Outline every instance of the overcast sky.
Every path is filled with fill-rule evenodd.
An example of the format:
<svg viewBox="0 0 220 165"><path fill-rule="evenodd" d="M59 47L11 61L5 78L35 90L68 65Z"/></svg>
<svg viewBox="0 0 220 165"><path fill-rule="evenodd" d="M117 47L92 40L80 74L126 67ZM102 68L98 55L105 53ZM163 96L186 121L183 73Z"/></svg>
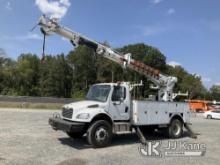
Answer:
<svg viewBox="0 0 220 165"><path fill-rule="evenodd" d="M9 57L16 59L22 53L26 53L30 52L41 56L42 50L42 36L37 28L32 34L29 30L35 25L39 17L42 13L61 18L61 24L98 41L108 41L112 47L120 47L127 44L138 43L143 42L158 48L167 58L167 63L174 65L182 65L189 72L201 75L204 83L208 88L213 84L220 83L220 59L219 55L220 49L220 0L120 0L55 0L51 1L43 0L0 0L0 48L3 48ZM46 54L68 53L73 47L69 42L57 35L47 38Z"/></svg>

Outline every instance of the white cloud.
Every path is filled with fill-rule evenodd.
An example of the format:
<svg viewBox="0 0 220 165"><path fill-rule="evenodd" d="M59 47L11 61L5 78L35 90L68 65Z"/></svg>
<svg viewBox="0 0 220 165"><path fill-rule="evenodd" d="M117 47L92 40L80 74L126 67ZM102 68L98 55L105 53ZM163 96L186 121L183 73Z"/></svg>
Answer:
<svg viewBox="0 0 220 165"><path fill-rule="evenodd" d="M10 36L2 36L0 39L4 41L5 40L18 40L22 41L29 40L42 40L42 37L39 35L35 33L28 33L24 35Z"/></svg>
<svg viewBox="0 0 220 165"><path fill-rule="evenodd" d="M40 35L33 33L28 33L27 35L23 37L25 39L30 40L28 39L35 40L42 40L42 37Z"/></svg>
<svg viewBox="0 0 220 165"><path fill-rule="evenodd" d="M201 75L196 73L192 73L192 75L196 78L200 78L200 80L202 76Z"/></svg>
<svg viewBox="0 0 220 165"><path fill-rule="evenodd" d="M10 1L6 1L5 8L8 10L12 10L11 2Z"/></svg>
<svg viewBox="0 0 220 165"><path fill-rule="evenodd" d="M5 53L4 49L0 48L0 58L5 58L6 57L6 53Z"/></svg>
<svg viewBox="0 0 220 165"><path fill-rule="evenodd" d="M204 86L208 89L213 85L217 84L213 81L213 79L212 78L203 76L199 76L201 77L201 80Z"/></svg>
<svg viewBox="0 0 220 165"><path fill-rule="evenodd" d="M202 81L205 83L208 82L212 82L212 79L208 77L202 77Z"/></svg>
<svg viewBox="0 0 220 165"><path fill-rule="evenodd" d="M167 14L171 15L175 13L176 12L175 9L171 8L169 10L168 8Z"/></svg>
<svg viewBox="0 0 220 165"><path fill-rule="evenodd" d="M142 31L142 34L143 36L147 36L156 35L166 31L170 29L166 26L164 26L157 24L155 25L151 25L141 26L137 26L135 27Z"/></svg>
<svg viewBox="0 0 220 165"><path fill-rule="evenodd" d="M220 82L218 82L213 85L220 86Z"/></svg>
<svg viewBox="0 0 220 165"><path fill-rule="evenodd" d="M68 42L70 41L66 38L65 37L61 37L61 40L67 42Z"/></svg>
<svg viewBox="0 0 220 165"><path fill-rule="evenodd" d="M182 66L179 62L174 61L170 61L169 63L168 61L168 65L173 66L171 67Z"/></svg>
<svg viewBox="0 0 220 165"><path fill-rule="evenodd" d="M164 0L150 0L150 4L151 3L156 5L162 2Z"/></svg>
<svg viewBox="0 0 220 165"><path fill-rule="evenodd" d="M220 83L219 83L215 81L213 81L215 80L209 77L203 76L198 74L194 74L194 76L201 79L203 85L208 89L210 89L213 85L217 85L220 86Z"/></svg>
<svg viewBox="0 0 220 165"><path fill-rule="evenodd" d="M40 35L33 33L27 33L26 35L14 36L13 38L17 40L42 40L42 37Z"/></svg>
<svg viewBox="0 0 220 165"><path fill-rule="evenodd" d="M60 19L66 15L67 11L71 4L70 0L51 0L53 1L45 0L35 0L35 3L43 14L47 14L54 18L56 18Z"/></svg>
<svg viewBox="0 0 220 165"><path fill-rule="evenodd" d="M207 77L205 77L201 76L201 80L203 84L206 88L210 88L213 84L213 82L211 78Z"/></svg>

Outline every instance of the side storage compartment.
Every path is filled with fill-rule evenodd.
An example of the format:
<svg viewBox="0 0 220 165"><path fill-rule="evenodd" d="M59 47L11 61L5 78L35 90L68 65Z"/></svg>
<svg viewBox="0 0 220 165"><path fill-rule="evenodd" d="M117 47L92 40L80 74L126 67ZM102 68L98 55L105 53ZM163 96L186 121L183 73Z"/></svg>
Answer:
<svg viewBox="0 0 220 165"><path fill-rule="evenodd" d="M189 112L187 103L168 102L150 101L145 101L133 100L133 105L131 114L132 120L132 124L135 125L158 125L169 124L173 116L178 115L182 117L185 123L189 118L189 116L188 112Z"/></svg>

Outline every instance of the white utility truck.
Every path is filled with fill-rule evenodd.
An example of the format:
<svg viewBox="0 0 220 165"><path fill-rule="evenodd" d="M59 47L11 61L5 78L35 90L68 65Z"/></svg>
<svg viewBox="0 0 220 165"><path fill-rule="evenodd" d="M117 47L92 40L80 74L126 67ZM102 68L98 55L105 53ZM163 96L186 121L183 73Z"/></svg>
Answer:
<svg viewBox="0 0 220 165"><path fill-rule="evenodd" d="M177 95L181 95L181 93L173 93L173 87L177 81L176 77L167 76L160 73L160 71L153 68L131 58L131 54L121 54L109 47L99 43L84 36L59 25L56 19L50 19L43 15L39 20L38 24L41 28L41 32L46 36L55 33L70 40L74 46L85 45L93 49L97 54L102 56L119 64L124 68L128 68L137 72L145 76L155 84L154 88L158 89L157 101L133 100L131 96L131 92L135 87L143 85L141 84L132 84L128 82L114 83L102 83L91 86L84 101L74 102L63 106L61 115L55 115L51 118L49 118L49 124L56 130L61 130L65 132L72 138L79 138L86 134L88 143L95 147L103 147L108 145L111 141L113 134L125 133L137 131L136 132L142 143L146 142L145 138L142 132L149 132L155 129L160 129L166 132L169 137L174 138L178 138L182 136L184 127L189 131L191 135L195 136L189 126L190 120L190 113L188 103L174 102L173 100Z"/></svg>

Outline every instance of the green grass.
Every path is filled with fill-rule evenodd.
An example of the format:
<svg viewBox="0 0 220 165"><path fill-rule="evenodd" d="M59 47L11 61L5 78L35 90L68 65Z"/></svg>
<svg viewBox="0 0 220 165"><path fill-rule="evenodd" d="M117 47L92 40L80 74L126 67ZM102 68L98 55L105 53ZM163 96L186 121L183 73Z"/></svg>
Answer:
<svg viewBox="0 0 220 165"><path fill-rule="evenodd" d="M27 109L25 108L30 109L61 109L61 107L65 104L55 103L38 103L22 102L0 102L0 108L23 108Z"/></svg>

